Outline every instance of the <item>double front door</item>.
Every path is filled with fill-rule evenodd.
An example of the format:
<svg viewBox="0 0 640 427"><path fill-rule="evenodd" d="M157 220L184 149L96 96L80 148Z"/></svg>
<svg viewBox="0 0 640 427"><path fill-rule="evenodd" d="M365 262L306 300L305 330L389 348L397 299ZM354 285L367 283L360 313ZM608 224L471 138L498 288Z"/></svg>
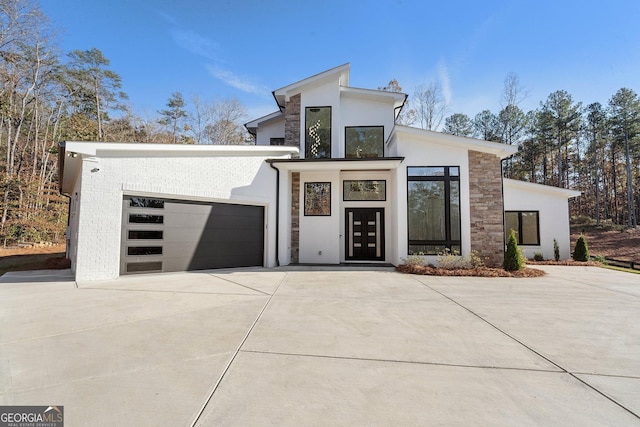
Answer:
<svg viewBox="0 0 640 427"><path fill-rule="evenodd" d="M384 252L384 208L345 208L345 215L346 222L345 227L346 240L345 257L346 260L368 261L383 261L385 257Z"/></svg>

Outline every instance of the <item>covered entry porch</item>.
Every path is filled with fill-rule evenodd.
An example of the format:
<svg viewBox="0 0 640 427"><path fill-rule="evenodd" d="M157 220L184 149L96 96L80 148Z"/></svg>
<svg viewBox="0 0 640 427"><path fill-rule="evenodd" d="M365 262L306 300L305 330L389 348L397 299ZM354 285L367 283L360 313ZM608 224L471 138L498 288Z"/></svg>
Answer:
<svg viewBox="0 0 640 427"><path fill-rule="evenodd" d="M396 235L392 231L397 223L396 176L398 169L404 158L340 159L305 159L269 160L270 165L278 171L278 252L280 265L295 264L389 263L393 258Z"/></svg>

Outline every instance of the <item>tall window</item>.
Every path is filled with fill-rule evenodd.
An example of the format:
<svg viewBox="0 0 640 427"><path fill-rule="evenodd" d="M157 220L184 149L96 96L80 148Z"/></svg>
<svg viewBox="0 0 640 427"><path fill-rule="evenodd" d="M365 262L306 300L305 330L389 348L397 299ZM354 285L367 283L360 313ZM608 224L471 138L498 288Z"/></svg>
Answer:
<svg viewBox="0 0 640 427"><path fill-rule="evenodd" d="M384 157L384 126L369 126L367 127L345 127L345 149L347 158L359 158Z"/></svg>
<svg viewBox="0 0 640 427"><path fill-rule="evenodd" d="M407 167L408 195L408 252L412 255L420 254L433 255L442 253L447 249L459 253L461 248L460 199L460 186L459 167Z"/></svg>
<svg viewBox="0 0 640 427"><path fill-rule="evenodd" d="M305 113L305 127L306 131L305 144L305 158L331 158L331 107L307 107Z"/></svg>
<svg viewBox="0 0 640 427"><path fill-rule="evenodd" d="M508 241L512 228L514 231L519 245L539 246L540 244L538 211L505 211L505 241Z"/></svg>

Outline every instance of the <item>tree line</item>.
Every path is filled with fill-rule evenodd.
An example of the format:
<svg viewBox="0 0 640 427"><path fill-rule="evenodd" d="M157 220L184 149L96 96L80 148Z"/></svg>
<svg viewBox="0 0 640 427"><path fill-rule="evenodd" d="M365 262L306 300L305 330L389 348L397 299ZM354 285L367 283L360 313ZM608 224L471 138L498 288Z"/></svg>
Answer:
<svg viewBox="0 0 640 427"><path fill-rule="evenodd" d="M58 142L66 140L83 141L123 141L149 143L228 143L242 144L249 139L242 125L246 108L236 99L219 99L207 100L195 95L189 107L181 92L171 94L164 109L159 109L153 117L146 119L133 113L126 93L122 91L121 75L109 68L110 62L99 49L77 50L62 54L56 49L56 31L34 0L0 0L0 238L4 245L24 241L63 241L67 220L67 200L59 194L57 187L58 174L57 165Z"/></svg>
<svg viewBox="0 0 640 427"><path fill-rule="evenodd" d="M35 0L0 0L0 238L4 245L22 241L63 241L67 220L67 199L58 193L58 141L125 141L145 143L245 144L253 142L242 125L247 118L245 107L236 99L208 99L195 95L187 102L180 91L170 94L164 107L147 119L133 113L119 74L110 69L110 62L98 48L60 53L56 48L56 33ZM419 85L398 118L398 123L518 146L520 151L504 163L505 177L580 190L583 195L572 203L572 214L589 216L597 221L636 227L640 206L640 100L634 90L622 88L604 105L597 102L584 106L564 90L555 91L533 111L525 112L519 107L526 94L514 73L506 77L499 111L482 110L472 118L462 113L450 114L438 84ZM396 79L381 90L403 91Z"/></svg>
<svg viewBox="0 0 640 427"><path fill-rule="evenodd" d="M604 222L636 228L640 212L640 97L631 88L621 88L603 105L599 101L584 105L574 100L571 94L564 90L553 91L535 110L525 112L519 107L527 95L516 74L511 73L505 78L499 111L482 110L472 118L462 113L448 114L448 106L438 85L434 83L418 87L399 118L399 123L466 137L472 137L517 146L519 152L504 162L504 177L582 191L582 196L571 201L571 215L590 217L598 225ZM397 80L393 80L381 90L402 91Z"/></svg>

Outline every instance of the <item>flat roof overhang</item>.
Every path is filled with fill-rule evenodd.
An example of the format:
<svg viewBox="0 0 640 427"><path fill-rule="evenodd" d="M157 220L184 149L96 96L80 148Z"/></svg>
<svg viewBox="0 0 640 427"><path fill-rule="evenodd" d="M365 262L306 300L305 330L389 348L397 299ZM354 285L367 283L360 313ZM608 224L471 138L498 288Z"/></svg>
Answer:
<svg viewBox="0 0 640 427"><path fill-rule="evenodd" d="M344 171L371 171L394 170L404 161L404 157L384 157L382 158L345 158L323 159L268 159L265 161L280 170L297 172L306 171L333 171L337 170Z"/></svg>

